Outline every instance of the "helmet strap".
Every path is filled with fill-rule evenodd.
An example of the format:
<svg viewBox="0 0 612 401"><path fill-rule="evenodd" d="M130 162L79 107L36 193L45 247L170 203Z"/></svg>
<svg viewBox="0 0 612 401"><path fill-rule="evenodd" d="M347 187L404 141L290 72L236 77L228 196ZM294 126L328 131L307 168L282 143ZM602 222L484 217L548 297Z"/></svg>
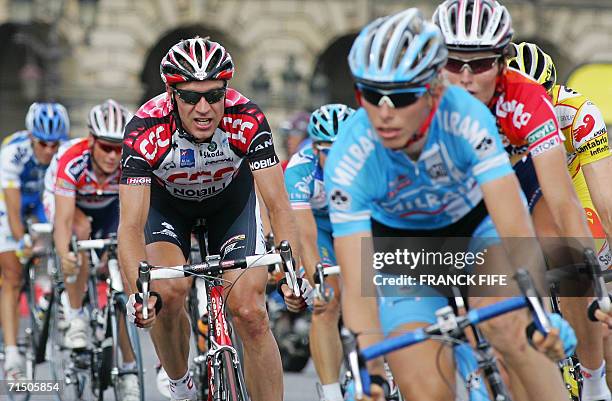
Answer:
<svg viewBox="0 0 612 401"><path fill-rule="evenodd" d="M405 149L406 149L423 138L428 130L432 120L437 110L439 104L439 100L430 93L430 84L425 84L428 90L428 94L432 101L430 112L425 120L415 134L411 136L403 147Z"/></svg>

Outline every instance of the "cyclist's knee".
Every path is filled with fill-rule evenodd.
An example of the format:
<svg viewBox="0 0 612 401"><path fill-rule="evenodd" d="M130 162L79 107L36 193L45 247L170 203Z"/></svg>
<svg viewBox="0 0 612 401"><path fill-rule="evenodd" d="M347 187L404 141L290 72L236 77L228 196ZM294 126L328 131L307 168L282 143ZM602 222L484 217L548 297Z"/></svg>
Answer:
<svg viewBox="0 0 612 401"><path fill-rule="evenodd" d="M324 310L320 312L314 312L312 315L312 322L319 322L323 324L327 324L337 326L340 315L340 304L336 301L330 301L326 306Z"/></svg>
<svg viewBox="0 0 612 401"><path fill-rule="evenodd" d="M525 333L525 328L527 324L527 319L520 312L490 320L480 325L485 336L496 350L503 354L515 353L525 349L528 345Z"/></svg>
<svg viewBox="0 0 612 401"><path fill-rule="evenodd" d="M268 317L266 310L259 305L253 304L239 304L238 306L234 305L230 307L230 312L232 316L232 319L237 328L241 331L241 336L245 341L245 335L252 338L260 336L270 331Z"/></svg>

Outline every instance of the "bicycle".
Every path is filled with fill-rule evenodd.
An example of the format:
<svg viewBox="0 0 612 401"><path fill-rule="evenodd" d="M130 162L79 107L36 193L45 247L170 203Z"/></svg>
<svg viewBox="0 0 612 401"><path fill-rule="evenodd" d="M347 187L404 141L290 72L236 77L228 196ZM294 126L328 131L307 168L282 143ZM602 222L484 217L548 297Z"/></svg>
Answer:
<svg viewBox="0 0 612 401"><path fill-rule="evenodd" d="M74 236L71 242L71 252L77 253L88 251L106 251L109 274L106 280L107 286L104 308L98 305L97 279L98 271L97 265L90 257L86 296L84 306L88 312L89 324L93 333L91 347L81 350L71 350L67 365L63 363L61 352L65 350L64 346L56 344L59 354L53 369L60 380L73 388L75 399L92 399L103 400L105 389L112 387L115 399L121 400L118 390L119 379L124 375L135 373L138 377L141 401L145 401L143 360L137 328L127 323L125 306L127 302L117 258L117 241L114 235L107 239L83 240L77 241ZM120 357L119 336L121 318L125 323L130 344L136 360L136 367L132 369L124 369L119 365Z"/></svg>
<svg viewBox="0 0 612 401"><path fill-rule="evenodd" d="M612 281L612 271L601 271L601 269L594 251L590 249L586 249L583 255L584 263L561 267L546 272L546 276L549 286L551 294L551 308L553 312L562 314L558 298L560 294L560 288L562 280L569 280L573 281L580 280L580 276L590 278L592 287L594 291L596 300L592 302L589 308L588 313L590 320L596 321L594 316L595 310L600 309L606 312L610 310L611 305L610 298L604 283ZM559 362L559 367L562 373L563 380L569 395L570 401L580 401L580 397L582 390L582 376L580 366L580 362L576 355L572 355Z"/></svg>
<svg viewBox="0 0 612 401"><path fill-rule="evenodd" d="M24 294L27 307L27 325L24 330L24 336L17 339L17 345L21 354L25 356L26 369L25 374L27 380L36 380L36 368L38 364L45 362L46 349L49 333L49 326L51 315L50 309L41 310L37 302L35 284L37 276L36 270L41 260L46 259L48 273L53 275L54 267L54 253L47 248L37 248L33 249L32 254L25 258L20 258L23 265L23 282L19 298ZM47 223L34 223L28 219L26 223L26 233L23 241L32 248L33 241L50 235L53 227ZM32 394L26 393L24 400L28 400ZM13 394L8 392L9 399L13 399Z"/></svg>
<svg viewBox="0 0 612 401"><path fill-rule="evenodd" d="M466 395L470 401L511 401L510 395L498 372L489 368L496 366L496 361L491 352L491 346L472 348L467 341L465 331L467 327L474 326L501 315L527 307L530 311L536 329L545 335L550 331L551 325L528 273L520 268L515 276L523 296L511 298L483 307L470 310L465 316L457 316L450 305L436 311L437 323L410 331L402 335L384 340L360 351L357 346L355 334L345 329L341 334L345 351L355 382L355 393L357 398L362 398L364 394L369 395L370 377L365 366L365 362L405 347L420 343L430 339L441 341L453 345L458 374L464 380ZM491 398L483 383L479 372L483 372L491 390Z"/></svg>
<svg viewBox="0 0 612 401"><path fill-rule="evenodd" d="M281 254L269 254L248 256L243 259L231 260L222 260L220 255L203 256L202 262L180 266L168 267L153 266L141 261L139 268L138 288L141 292L142 304L147 306L150 293L150 283L154 280L193 277L204 278L207 300L206 306L208 313L208 349L205 356L207 386L199 383L200 398L206 394L207 401L249 401L238 352L232 338L233 329L225 316L225 299L223 295L223 287L224 281L221 276L225 272L230 270L251 268L279 263L283 263L288 282L298 297L300 293L292 263L291 249L287 241L283 241L280 246ZM148 310L143 308L143 318L148 318ZM200 238L201 250L205 250L203 238ZM208 392L204 394L203 386L208 388ZM162 302L158 296L157 302Z"/></svg>
<svg viewBox="0 0 612 401"><path fill-rule="evenodd" d="M325 266L321 263L317 263L313 279L314 285L314 293L316 298L326 303L330 301L335 294L331 293L325 282L325 277L341 274L340 266ZM404 401L400 393L398 388L395 384L390 370L385 361L385 367L388 385L385 388L385 399L389 401ZM342 378L340 382L342 393L345 394L350 390L349 388L353 380L353 375L349 366L349 362L346 358L344 361L344 373L340 375ZM323 399L323 390L320 383L317 382L317 390L320 399ZM342 319L339 320L339 332L342 333L345 329L342 323Z"/></svg>

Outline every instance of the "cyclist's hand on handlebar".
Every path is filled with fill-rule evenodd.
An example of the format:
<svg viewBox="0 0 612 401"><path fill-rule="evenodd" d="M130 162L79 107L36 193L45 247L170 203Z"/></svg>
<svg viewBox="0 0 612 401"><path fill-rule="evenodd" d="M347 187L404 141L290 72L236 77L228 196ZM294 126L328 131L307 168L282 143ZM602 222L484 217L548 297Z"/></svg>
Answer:
<svg viewBox="0 0 612 401"><path fill-rule="evenodd" d="M64 276L75 276L78 272L78 260L77 256L72 252L68 252L61 255L60 254L62 270Z"/></svg>
<svg viewBox="0 0 612 401"><path fill-rule="evenodd" d="M140 328L149 328L153 326L157 316L157 312L155 306L157 300L157 296L153 294L149 295L148 306L148 318L144 320L142 312L143 311L142 298L143 297L135 293L130 295L126 304L126 308L128 320Z"/></svg>
<svg viewBox="0 0 612 401"><path fill-rule="evenodd" d="M370 389L371 396L364 395L362 398L358 399L356 397L356 401L383 401L387 400L385 398L384 391L382 387L376 384L371 384Z"/></svg>
<svg viewBox="0 0 612 401"><path fill-rule="evenodd" d="M281 290L286 304L289 311L296 313L305 310L308 306L312 306L314 301L314 291L312 287L308 281L299 277L298 281L299 281L301 296L296 296L293 292L291 288L285 283L281 284Z"/></svg>
<svg viewBox="0 0 612 401"><path fill-rule="evenodd" d="M535 348L544 354L550 359L555 362L570 356L574 353L576 347L577 341L574 330L571 327L568 322L563 319L559 314L550 314L548 315L553 328L545 338L539 331L535 331L532 338L532 342Z"/></svg>
<svg viewBox="0 0 612 401"><path fill-rule="evenodd" d="M609 313L611 314L607 314L599 309L594 312L594 314L595 318L604 325L605 329L612 329L612 312Z"/></svg>

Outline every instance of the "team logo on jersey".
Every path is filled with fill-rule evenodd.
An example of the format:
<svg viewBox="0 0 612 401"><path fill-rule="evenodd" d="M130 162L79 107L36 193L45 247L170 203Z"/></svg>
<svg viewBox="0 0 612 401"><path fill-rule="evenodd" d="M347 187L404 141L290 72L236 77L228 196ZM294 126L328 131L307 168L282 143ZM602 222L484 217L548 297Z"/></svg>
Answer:
<svg viewBox="0 0 612 401"><path fill-rule="evenodd" d="M503 93L498 100L496 104L496 114L498 117L505 118L510 114L512 114L512 123L517 129L521 129L523 126L527 125L531 117L531 113L524 111L524 104L516 101L517 100L505 101Z"/></svg>
<svg viewBox="0 0 612 401"><path fill-rule="evenodd" d="M480 157L485 157L487 156L495 150L495 145L492 138L488 136L486 136L476 145L475 149L477 153Z"/></svg>
<svg viewBox="0 0 612 401"><path fill-rule="evenodd" d="M217 148L217 146L216 142L212 141L208 146L208 148L207 148L209 152L215 152Z"/></svg>
<svg viewBox="0 0 612 401"><path fill-rule="evenodd" d="M579 143L583 139L592 131L595 125L595 118L591 114L587 114L582 121L583 124L575 129L573 134L575 142Z"/></svg>
<svg viewBox="0 0 612 401"><path fill-rule="evenodd" d="M554 121L551 119L549 119L529 134L526 139L529 144L533 144L542 139L553 133L557 130Z"/></svg>
<svg viewBox="0 0 612 401"><path fill-rule="evenodd" d="M349 211L351 204L351 197L347 192L339 188L335 188L331 193L330 198L331 202L335 207L337 209L341 211Z"/></svg>
<svg viewBox="0 0 612 401"><path fill-rule="evenodd" d="M193 149L181 149L180 152L180 167L183 168L195 167L195 153Z"/></svg>

